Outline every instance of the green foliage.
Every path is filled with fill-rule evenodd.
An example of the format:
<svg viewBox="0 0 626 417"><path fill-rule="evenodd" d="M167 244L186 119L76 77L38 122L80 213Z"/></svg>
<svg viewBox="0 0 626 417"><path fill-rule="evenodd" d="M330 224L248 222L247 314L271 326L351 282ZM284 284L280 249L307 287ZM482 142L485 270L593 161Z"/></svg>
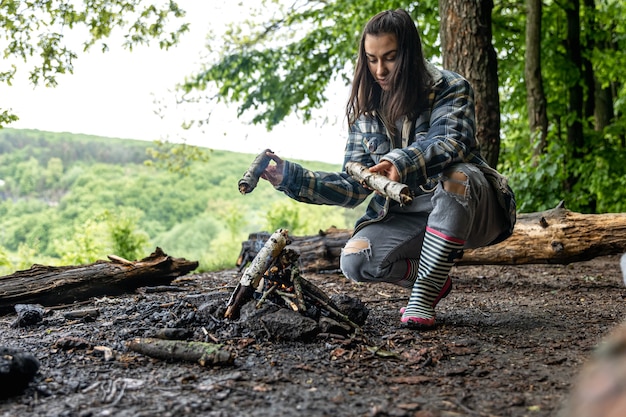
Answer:
<svg viewBox="0 0 626 417"><path fill-rule="evenodd" d="M275 191L269 183L262 181L252 194L243 196L238 192L237 182L255 156L222 151L212 151L210 163L200 160L189 162L186 174L148 166L138 157L128 158L138 148L144 151L149 145L142 142L107 139L77 135L3 129L0 133L0 145L9 151L0 155L0 241L0 266L9 269L38 262L61 265L90 263L112 254L131 260L146 257L157 245L173 256L201 261L200 269L233 267L242 241L247 239L248 234L266 229L266 215L276 204L288 207L287 214L301 222L294 232L307 235L332 226L352 227L357 212L339 208L289 204L287 197ZM338 166L321 163L305 163L308 168L330 171L337 170ZM115 152L105 153L104 142L115 148Z"/></svg>
<svg viewBox="0 0 626 417"><path fill-rule="evenodd" d="M181 222L176 225L166 232L158 236L156 240L161 247L167 252L178 253L185 253L190 255L196 259L203 256L211 246L212 242L217 236L221 230L221 226L218 220L208 213L204 213L199 216L191 218L187 220L181 219Z"/></svg>
<svg viewBox="0 0 626 417"><path fill-rule="evenodd" d="M135 208L128 208L116 213L105 211L104 215L112 242L112 253L128 260L136 260L144 257L148 249L149 237L146 233L138 229L137 225L143 213Z"/></svg>
<svg viewBox="0 0 626 417"><path fill-rule="evenodd" d="M557 148L557 144L552 143L548 153L542 155L538 158L534 158L531 153L527 152L527 146L520 146L523 142L519 140L511 140L511 147L507 146L501 156L501 170L508 174L509 180L516 194L518 212L528 212L545 210L555 207L559 201L564 200L567 196L562 193L563 184L565 177L564 157L567 151L564 147ZM555 159L554 155L561 155Z"/></svg>
<svg viewBox="0 0 626 417"><path fill-rule="evenodd" d="M543 7L542 32L542 77L548 105L549 135L548 147L541 156L534 157L527 120L519 115L526 115L526 88L523 82L524 70L524 11L511 4L496 6L494 17L494 36L496 46L500 51L499 71L502 94L506 99L502 101L502 151L500 159L501 168L508 174L517 196L520 211L525 212L542 210L553 207L562 199L571 210L588 213L624 211L626 195L624 180L626 172L626 124L622 116L625 93L626 77L622 69L626 62L625 22L616 18L626 12L626 5L622 1L597 2L594 10L583 6L581 13L583 56L590 60L596 79L596 86L612 86L614 94L613 109L616 115L611 124L600 131L596 130L591 119L577 120L569 104L569 88L578 84L584 85L584 74L572 65L567 40L567 30L564 3L546 2ZM584 148L574 150L567 137L567 128L576 121L581 122L584 128ZM586 89L585 102L593 109L595 97Z"/></svg>
<svg viewBox="0 0 626 417"><path fill-rule="evenodd" d="M147 154L153 159L146 161L146 166L154 166L160 169L165 169L173 173L179 173L185 175L189 174L191 164L196 161L203 162L208 162L209 159L207 150L202 149L198 147L184 143L180 144L159 140L154 142L155 147L146 149Z"/></svg>
<svg viewBox="0 0 626 417"><path fill-rule="evenodd" d="M78 58L77 45L73 45L67 41L67 33L76 32L83 36L82 51L86 51L98 45L103 52L109 49L106 39L118 34L122 36L122 47L132 50L135 45L148 44L155 39L160 48L168 48L177 43L181 35L188 31L188 24L179 22L186 14L174 1L156 2L113 0L101 1L69 2L61 0L35 1L3 0L0 4L0 38L5 39L1 51L4 65L0 69L0 82L11 84L21 63L26 63L30 81L34 85L57 86L57 75L73 72L74 60ZM0 108L0 127L16 120L16 116Z"/></svg>
<svg viewBox="0 0 626 417"><path fill-rule="evenodd" d="M0 275L4 275L4 271L8 271L11 268L12 264L8 254L4 248L0 247Z"/></svg>
<svg viewBox="0 0 626 417"><path fill-rule="evenodd" d="M297 202L290 200L283 200L272 204L266 214L266 230L273 231L281 228L289 230L293 234L297 234L299 230L304 228L304 221L300 219L299 205Z"/></svg>
<svg viewBox="0 0 626 417"><path fill-rule="evenodd" d="M65 265L76 265L93 263L99 259L104 259L107 249L107 232L104 223L93 220L87 220L86 222L74 225L73 234L67 239L61 239L55 240L54 245L55 250L60 257L60 264Z"/></svg>
<svg viewBox="0 0 626 417"><path fill-rule="evenodd" d="M305 122L311 119L313 110L321 107L327 100L325 93L330 81L336 78L348 81L352 76L351 72L361 30L368 18L382 10L403 7L419 18L426 38L434 42L437 36L434 11L437 2L432 0L418 3L389 0L354 2L349 0L295 3L286 6L279 1L264 1L249 13L251 19L231 25L224 39L212 39L219 46L210 50L215 60L209 63L198 73L191 76L180 87L185 94L208 91L208 95L217 99L238 103L239 117L248 111L253 113L252 123L263 123L270 129L278 124L290 114L295 113ZM269 8L275 11L269 19L263 21L259 16L268 16L261 11ZM433 53L435 49L429 48L426 53Z"/></svg>

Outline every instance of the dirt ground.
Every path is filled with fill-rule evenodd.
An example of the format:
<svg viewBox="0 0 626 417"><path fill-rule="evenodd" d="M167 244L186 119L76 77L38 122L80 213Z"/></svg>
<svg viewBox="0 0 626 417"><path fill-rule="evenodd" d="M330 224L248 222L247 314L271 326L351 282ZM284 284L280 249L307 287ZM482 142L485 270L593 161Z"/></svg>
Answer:
<svg viewBox="0 0 626 417"><path fill-rule="evenodd" d="M388 285L356 285L337 274L303 275L329 294L348 294L361 300L370 311L360 338L317 337L309 342L271 340L265 332L251 332L212 313L200 314L199 305L216 296L220 303L230 294L240 275L236 270L186 276L176 280L168 291L142 291L124 296L96 298L81 304L51 309L40 324L13 329L16 314L0 317L1 345L33 352L40 364L39 373L24 393L0 401L0 416L296 416L533 416L555 416L567 397L575 377L603 337L624 319L626 289L622 281L618 256L609 256L570 265L470 266L453 268L453 292L438 305L438 328L422 333L400 327L399 312L410 292ZM235 357L233 365L211 366L155 359L129 350L126 342L136 337L151 336L164 328L179 328L188 340L222 343ZM69 319L66 313L96 308L98 315Z"/></svg>

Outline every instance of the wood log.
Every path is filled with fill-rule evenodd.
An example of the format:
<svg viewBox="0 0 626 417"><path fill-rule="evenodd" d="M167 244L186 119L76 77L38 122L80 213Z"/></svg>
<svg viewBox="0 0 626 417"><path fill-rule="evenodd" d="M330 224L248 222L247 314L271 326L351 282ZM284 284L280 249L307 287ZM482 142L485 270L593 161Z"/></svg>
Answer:
<svg viewBox="0 0 626 417"><path fill-rule="evenodd" d="M556 208L536 213L519 214L512 236L498 244L477 249L466 250L463 257L456 265L508 265L531 264L565 264L589 260L599 256L626 253L626 213L582 214L567 210L562 202ZM287 247L299 252L301 263L300 267L303 272L315 272L335 270L339 269L339 258L343 247L352 234L352 230L331 228L312 236L291 236L292 243ZM251 251L259 245L252 240L263 238L263 233L250 234L250 239L242 244L242 251ZM242 261L254 255L242 253L239 258Z"/></svg>
<svg viewBox="0 0 626 417"><path fill-rule="evenodd" d="M626 213L582 214L567 210L562 201L556 208L537 213L519 214L517 223L511 237L499 244L483 248L466 251L459 265L482 264L499 264L506 265L529 264L566 264L590 260L599 256L620 254L626 252Z"/></svg>
<svg viewBox="0 0 626 417"><path fill-rule="evenodd" d="M18 271L13 274L0 277L0 314L11 313L15 304L40 304L46 306L52 306L71 303L98 296L124 294L143 286L168 284L176 278L196 269L198 265L198 261L189 261L182 258L171 258L158 247L151 255L139 261L128 261L115 256L109 256L110 261L99 261L86 265L53 267L55 266L34 265L28 270Z"/></svg>
<svg viewBox="0 0 626 417"><path fill-rule="evenodd" d="M409 188L407 185L391 180L384 176L377 173L370 172L366 166L356 162L348 162L345 167L347 173L357 180L360 184L376 191L382 195L388 197L402 205L409 205L412 203L413 197Z"/></svg>
<svg viewBox="0 0 626 417"><path fill-rule="evenodd" d="M285 229L279 229L272 234L264 244L255 256L249 266L244 272L238 284L232 294L227 304L227 308L225 314L225 318L237 318L241 307L251 298L261 279L271 265L289 242L288 231Z"/></svg>
<svg viewBox="0 0 626 417"><path fill-rule="evenodd" d="M152 338L135 338L126 343L127 349L158 359L172 361L196 362L202 366L223 365L232 365L234 360L234 354L223 349L223 345L194 341L168 340L164 340Z"/></svg>
<svg viewBox="0 0 626 417"><path fill-rule="evenodd" d="M267 154L272 152L270 149L266 149L258 155L252 163L249 168L238 182L238 188L241 194L247 194L253 191L257 185L260 177L270 163L271 159Z"/></svg>

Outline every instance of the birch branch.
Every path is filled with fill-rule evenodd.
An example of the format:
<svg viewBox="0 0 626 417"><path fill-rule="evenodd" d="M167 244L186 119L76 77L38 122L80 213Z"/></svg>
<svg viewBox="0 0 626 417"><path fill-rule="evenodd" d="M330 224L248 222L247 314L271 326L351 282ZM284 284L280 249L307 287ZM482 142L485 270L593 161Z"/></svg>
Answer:
<svg viewBox="0 0 626 417"><path fill-rule="evenodd" d="M257 185L260 177L270 163L271 159L266 153L272 151L270 149L266 149L257 156L238 183L239 192L242 194L247 194L253 191Z"/></svg>
<svg viewBox="0 0 626 417"><path fill-rule="evenodd" d="M390 198L398 202L402 205L411 205L413 198L412 193L407 185L391 180L384 176L376 173L370 172L366 166L356 162L348 162L345 167L347 173L355 179L361 184L380 193L382 195Z"/></svg>
<svg viewBox="0 0 626 417"><path fill-rule="evenodd" d="M249 266L244 272L237 286L233 292L228 302L226 311L224 316L227 318L235 318L238 314L239 310L252 296L261 279L265 273L289 242L287 229L279 229L271 235Z"/></svg>

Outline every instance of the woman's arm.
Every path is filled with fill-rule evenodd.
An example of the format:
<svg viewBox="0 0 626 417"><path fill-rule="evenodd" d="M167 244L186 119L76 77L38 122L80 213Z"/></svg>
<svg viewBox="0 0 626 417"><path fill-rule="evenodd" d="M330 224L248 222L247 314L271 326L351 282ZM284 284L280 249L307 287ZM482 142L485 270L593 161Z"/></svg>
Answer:
<svg viewBox="0 0 626 417"><path fill-rule="evenodd" d="M468 81L459 75L448 71L443 71L444 79L433 88L435 95L429 121L424 125L416 127L416 140L405 148L392 150L381 159L391 162L396 168L400 176L400 181L413 186L424 184L430 178L435 177L451 164L463 161L468 153L477 146L475 136L475 115L473 91Z"/></svg>

